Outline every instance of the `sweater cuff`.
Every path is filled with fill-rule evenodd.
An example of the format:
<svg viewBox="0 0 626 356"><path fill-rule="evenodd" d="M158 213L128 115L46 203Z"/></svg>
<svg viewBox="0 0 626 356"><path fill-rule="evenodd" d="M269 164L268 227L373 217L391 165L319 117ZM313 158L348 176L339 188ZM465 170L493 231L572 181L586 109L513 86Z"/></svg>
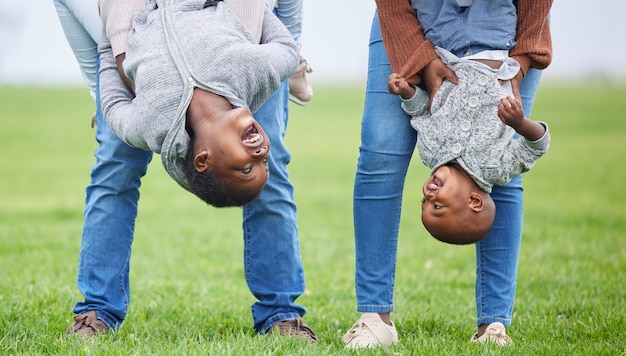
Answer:
<svg viewBox="0 0 626 356"><path fill-rule="evenodd" d="M538 150L542 152L546 152L548 150L550 142L550 136L547 124L544 122L539 122L540 124L544 126L546 130L543 136L539 139L535 141L527 141L528 146L532 148L533 149Z"/></svg>
<svg viewBox="0 0 626 356"><path fill-rule="evenodd" d="M130 31L132 23L132 19L136 11L140 9L147 4L147 0L128 0L124 1L106 0L99 0L99 7L100 15L105 31L105 35L109 38L114 56L121 54L126 52L128 45L128 35Z"/></svg>
<svg viewBox="0 0 626 356"><path fill-rule="evenodd" d="M224 2L239 18L244 25L249 29L253 36L255 45L256 44L260 43L262 32L263 20L265 12L265 2L262 0L247 1L233 0L225 0Z"/></svg>
<svg viewBox="0 0 626 356"><path fill-rule="evenodd" d="M531 61L529 57L525 56L512 56L512 58L516 60L520 65L520 70L522 71L522 75L525 77L529 68L530 68L530 63Z"/></svg>
<svg viewBox="0 0 626 356"><path fill-rule="evenodd" d="M434 60L439 58L439 57L430 41L424 43L413 51L408 57L404 65L399 71L400 75L404 76L410 84L415 85L420 84L422 78L421 75L422 70L430 63Z"/></svg>
<svg viewBox="0 0 626 356"><path fill-rule="evenodd" d="M406 99L400 97L402 102L401 106L406 113L411 116L416 116L420 114L424 109L428 102L428 96L423 90L418 87L414 86L416 90L412 98Z"/></svg>
<svg viewBox="0 0 626 356"><path fill-rule="evenodd" d="M118 55L126 53L128 46L128 32L122 32L124 33L119 33L110 37L110 40L113 53L114 57L117 57Z"/></svg>

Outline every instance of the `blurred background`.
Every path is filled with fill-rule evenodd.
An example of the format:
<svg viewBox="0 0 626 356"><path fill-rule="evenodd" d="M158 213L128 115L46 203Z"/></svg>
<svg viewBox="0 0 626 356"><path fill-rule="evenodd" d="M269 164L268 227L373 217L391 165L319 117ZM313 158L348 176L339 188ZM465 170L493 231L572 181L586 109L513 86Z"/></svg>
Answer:
<svg viewBox="0 0 626 356"><path fill-rule="evenodd" d="M593 2L578 0L555 1L551 15L554 50L554 61L544 75L544 79L552 81L599 79L626 83L626 22L623 17L626 12L626 2L619 0L601 0ZM83 83L77 64L61 29L52 0L1 0L0 5L0 85L76 86ZM312 0L304 3L303 53L314 70L309 79L313 82L335 83L354 82L364 82L366 74L368 34L375 5L373 0L339 0L332 3Z"/></svg>

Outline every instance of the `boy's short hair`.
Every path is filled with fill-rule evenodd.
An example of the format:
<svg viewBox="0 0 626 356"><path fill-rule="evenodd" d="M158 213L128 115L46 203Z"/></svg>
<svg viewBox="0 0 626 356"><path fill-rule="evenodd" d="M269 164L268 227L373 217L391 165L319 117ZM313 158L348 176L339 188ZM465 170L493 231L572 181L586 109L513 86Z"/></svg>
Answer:
<svg viewBox="0 0 626 356"><path fill-rule="evenodd" d="M253 194L238 194L219 177L215 171L211 169L203 172L196 170L194 163L194 152L193 147L194 141L193 136L188 146L183 167L191 192L208 204L215 207L238 207L246 205L256 198L260 193L260 191Z"/></svg>

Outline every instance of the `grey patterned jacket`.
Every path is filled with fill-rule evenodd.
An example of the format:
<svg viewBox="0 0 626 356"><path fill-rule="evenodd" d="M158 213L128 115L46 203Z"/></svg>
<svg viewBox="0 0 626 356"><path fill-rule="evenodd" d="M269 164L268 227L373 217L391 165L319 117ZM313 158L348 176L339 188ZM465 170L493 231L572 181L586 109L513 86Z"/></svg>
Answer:
<svg viewBox="0 0 626 356"><path fill-rule="evenodd" d="M494 184L503 185L519 174L528 171L547 150L551 141L547 125L541 122L546 128L546 133L539 140L531 142L516 134L515 130L501 121L497 115L497 108L501 98L512 95L510 80L500 84L498 74L483 64L457 57L452 54L438 51L443 60L458 76L458 86L446 80L435 95L430 114L428 110L428 93L418 87L414 98L403 100L402 107L408 115L412 116L411 125L417 132L417 143L420 157L425 165L431 168L431 173L441 166L449 162L456 162L464 168L482 190L490 193Z"/></svg>

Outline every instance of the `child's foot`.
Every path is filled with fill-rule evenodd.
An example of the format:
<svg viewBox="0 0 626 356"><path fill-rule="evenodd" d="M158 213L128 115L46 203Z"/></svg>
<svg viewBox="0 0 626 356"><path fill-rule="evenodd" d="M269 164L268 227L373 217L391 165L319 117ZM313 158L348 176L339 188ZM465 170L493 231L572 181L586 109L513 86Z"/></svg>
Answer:
<svg viewBox="0 0 626 356"><path fill-rule="evenodd" d="M302 57L300 57L300 63L296 71L289 79L289 94L290 100L299 105L306 106L311 99L313 95L313 91L311 86L307 83L306 74L312 72L312 70L305 59Z"/></svg>
<svg viewBox="0 0 626 356"><path fill-rule="evenodd" d="M381 346L389 346L398 343L398 338L395 326L392 322L391 325L386 324L377 313L363 313L361 317L345 334L341 339L347 348L355 349L360 348L371 348Z"/></svg>
<svg viewBox="0 0 626 356"><path fill-rule="evenodd" d="M506 333L505 326L499 322L495 322L488 325L484 333L479 337L478 334L473 335L470 341L476 343L484 343L491 342L495 343L499 345L509 345L514 344L512 340Z"/></svg>

